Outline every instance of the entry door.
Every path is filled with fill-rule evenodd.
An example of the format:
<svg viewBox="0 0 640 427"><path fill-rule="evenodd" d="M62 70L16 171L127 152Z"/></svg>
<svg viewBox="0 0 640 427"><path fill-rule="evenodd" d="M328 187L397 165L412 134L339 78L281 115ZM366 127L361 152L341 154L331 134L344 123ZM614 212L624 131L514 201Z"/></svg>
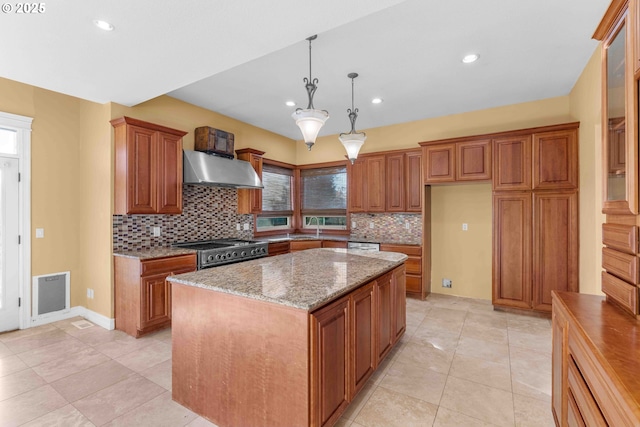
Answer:
<svg viewBox="0 0 640 427"><path fill-rule="evenodd" d="M5 157L0 157L0 294L0 332L19 329L19 295L20 291L19 272L19 224L18 159Z"/></svg>

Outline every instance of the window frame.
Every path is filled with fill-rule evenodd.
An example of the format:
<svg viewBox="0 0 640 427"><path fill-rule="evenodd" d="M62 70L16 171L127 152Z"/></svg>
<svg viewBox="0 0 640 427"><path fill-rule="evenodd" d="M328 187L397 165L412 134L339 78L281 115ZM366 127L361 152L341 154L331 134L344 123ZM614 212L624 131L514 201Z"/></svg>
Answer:
<svg viewBox="0 0 640 427"><path fill-rule="evenodd" d="M286 233L290 233L295 231L296 217L296 196L297 192L296 190L297 182L296 177L297 167L291 164L263 158L263 174L266 165L292 170L290 195L292 210L290 211L262 211L258 214L254 214L254 236L265 236ZM258 220L262 217L288 217L289 226L287 227L278 226L265 228L258 230ZM264 199L264 192L263 194L263 201Z"/></svg>

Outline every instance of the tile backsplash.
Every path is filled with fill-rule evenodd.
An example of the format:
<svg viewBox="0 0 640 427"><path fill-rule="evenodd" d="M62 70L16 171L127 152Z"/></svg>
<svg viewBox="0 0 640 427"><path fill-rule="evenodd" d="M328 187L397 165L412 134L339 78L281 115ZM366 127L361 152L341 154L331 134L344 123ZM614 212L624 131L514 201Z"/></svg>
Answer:
<svg viewBox="0 0 640 427"><path fill-rule="evenodd" d="M114 215L112 220L113 236L113 251L135 250L170 246L173 242L228 238L252 239L253 235L253 215L237 214L237 190L228 188L200 186L194 185L183 185L183 212L179 215ZM157 237L153 236L153 227L160 227L161 235ZM249 224L249 230L244 230L243 224ZM236 230L237 224L241 224L241 231Z"/></svg>
<svg viewBox="0 0 640 427"><path fill-rule="evenodd" d="M386 241L422 241L422 216L419 214L395 214L387 213L385 214L351 214L350 221L356 225L351 227L351 238L356 239L364 239Z"/></svg>

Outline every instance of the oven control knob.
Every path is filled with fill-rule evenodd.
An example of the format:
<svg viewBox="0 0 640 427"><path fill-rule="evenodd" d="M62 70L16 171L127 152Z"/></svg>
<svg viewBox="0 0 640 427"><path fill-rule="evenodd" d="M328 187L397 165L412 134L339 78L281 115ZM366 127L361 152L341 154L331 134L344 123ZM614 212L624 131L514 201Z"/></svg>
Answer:
<svg viewBox="0 0 640 427"><path fill-rule="evenodd" d="M215 256L215 260L221 260L222 258L220 254L216 254Z"/></svg>
<svg viewBox="0 0 640 427"><path fill-rule="evenodd" d="M242 251L241 254L242 257L245 257L247 255L246 251Z"/></svg>
<svg viewBox="0 0 640 427"><path fill-rule="evenodd" d="M232 253L230 252L228 252L225 254L227 259L231 259L232 255Z"/></svg>
<svg viewBox="0 0 640 427"><path fill-rule="evenodd" d="M212 261L214 260L214 256L213 255L209 255L207 259L209 260L207 261Z"/></svg>
<svg viewBox="0 0 640 427"><path fill-rule="evenodd" d="M238 253L234 251L232 254L232 258L233 256L234 258L238 256Z"/></svg>
<svg viewBox="0 0 640 427"><path fill-rule="evenodd" d="M251 255L255 255L256 254L256 250L255 249L251 249Z"/></svg>

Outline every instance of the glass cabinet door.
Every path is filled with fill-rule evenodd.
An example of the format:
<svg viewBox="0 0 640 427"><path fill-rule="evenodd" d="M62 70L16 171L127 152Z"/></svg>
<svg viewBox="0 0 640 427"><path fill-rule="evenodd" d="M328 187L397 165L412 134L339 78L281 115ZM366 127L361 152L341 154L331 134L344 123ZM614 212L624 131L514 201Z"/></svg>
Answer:
<svg viewBox="0 0 640 427"><path fill-rule="evenodd" d="M629 50L627 17L626 13L603 42L603 69L605 85L603 96L604 105L603 114L605 116L603 134L604 149L603 150L604 190L603 212L609 214L636 214L638 210L637 193L637 150L634 143L636 131L633 126L634 121L629 119L636 109L632 104L636 100L629 100L627 88L635 84L632 68L634 64L630 63L633 56Z"/></svg>

